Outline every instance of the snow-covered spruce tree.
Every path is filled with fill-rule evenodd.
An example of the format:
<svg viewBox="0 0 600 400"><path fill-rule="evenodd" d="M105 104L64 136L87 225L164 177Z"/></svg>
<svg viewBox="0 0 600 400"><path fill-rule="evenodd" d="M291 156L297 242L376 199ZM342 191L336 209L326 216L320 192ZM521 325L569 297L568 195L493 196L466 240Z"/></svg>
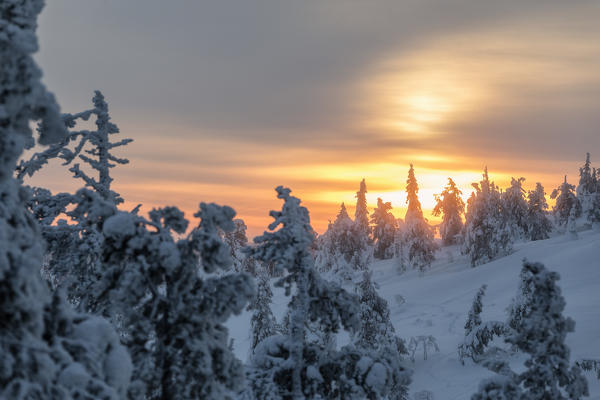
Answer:
<svg viewBox="0 0 600 400"><path fill-rule="evenodd" d="M528 204L525 198L525 191L522 186L522 184L526 179L522 177L518 179L511 178L511 185L502 195L503 208L508 228L510 230L513 240L518 239L525 239L528 235L528 227L527 220Z"/></svg>
<svg viewBox="0 0 600 400"><path fill-rule="evenodd" d="M527 222L527 230L529 239L533 241L538 240L543 240L549 238L549 234L552 230L552 224L547 215L548 205L546 201L544 189L541 183L537 182L535 190L529 190L528 195Z"/></svg>
<svg viewBox="0 0 600 400"><path fill-rule="evenodd" d="M87 201L86 197L63 193L54 194L43 188L35 188L29 206L35 216L41 224L43 235L47 243L45 273L53 285L66 290L69 300L81 310L95 312L96 307L95 300L87 288L102 275L100 253L104 238L100 228L103 219L95 220L86 219L67 210L71 205L76 205L78 200ZM84 185L94 191L108 204L117 205L123 202L121 196L111 188L113 180L109 171L117 165L127 164L129 160L116 157L113 153L113 149L126 145L133 140L123 139L115 142L111 140L113 135L119 132L118 127L109 120L108 105L100 92L96 90L93 100L94 108L75 114L66 114L62 116L65 125L71 129L63 140L36 154L29 160L21 162L17 169L17 175L20 180L39 171L50 160L56 158L61 159L64 165L71 165L76 158L88 165L89 169L95 172L96 176L91 176L80 168L80 164L76 163L70 168L76 178L82 179ZM86 121L95 116L96 130L75 130L78 121ZM65 218L69 218L73 223L67 224Z"/></svg>
<svg viewBox="0 0 600 400"><path fill-rule="evenodd" d="M387 360L393 372L392 378L394 382L391 389L388 398L393 399L404 399L407 395L407 391L412 371L405 366L404 356L408 354L404 340L397 336L390 319L390 311L386 300L380 297L377 291L377 285L372 279L371 271L365 271L361 282L357 285L356 290L360 303L360 309L361 329L354 335L354 345L368 354L374 354L383 359Z"/></svg>
<svg viewBox="0 0 600 400"><path fill-rule="evenodd" d="M130 398L161 399L186 398L218 399L229 398L243 386L243 373L240 361L236 359L230 348L224 323L232 314L240 313L256 292L250 275L233 273L216 277L215 271L231 267L230 251L219 235L219 230L229 231L234 229L233 219L235 212L230 207L201 203L199 212L195 216L201 219L200 225L183 237L189 223L175 206L151 210L148 219L131 212L120 211L98 194L87 189L81 189L77 195L86 198L77 202L74 212L82 218L103 221L100 227L105 238L102 244L103 275L88 288L98 301L98 312L106 312L105 307L117 314L122 337L132 356L134 364L134 383L129 393Z"/></svg>
<svg viewBox="0 0 600 400"><path fill-rule="evenodd" d="M317 250L315 256L315 267L320 273L327 274L335 269L335 264L338 257L335 244L333 229L333 223L329 219L328 228L324 233L318 236L316 240Z"/></svg>
<svg viewBox="0 0 600 400"><path fill-rule="evenodd" d="M419 191L418 183L416 179L414 171L413 164L411 164L408 172L407 185L406 187L407 197L406 201L407 205L407 211L405 217L405 223L410 224L417 220L421 220L424 218L423 215L420 202L418 198L418 189Z"/></svg>
<svg viewBox="0 0 600 400"><path fill-rule="evenodd" d="M430 225L424 219L420 221L414 221L405 227L404 236L404 243L405 255L407 263L411 268L416 269L422 272L428 269L431 265L435 258L435 253L437 246L434 241L434 232Z"/></svg>
<svg viewBox="0 0 600 400"><path fill-rule="evenodd" d="M366 195L367 191L365 179L363 179L360 183L359 191L356 194L357 201L355 211L355 219L354 221L360 231L361 230L368 238L371 232L369 222L369 215L368 213Z"/></svg>
<svg viewBox="0 0 600 400"><path fill-rule="evenodd" d="M578 218L581 214L581 205L575 194L575 187L567 182L567 176L565 175L563 183L551 193L551 199L556 199L555 205L553 208L554 218L557 225L565 227L568 221L571 209L575 209L575 217Z"/></svg>
<svg viewBox="0 0 600 400"><path fill-rule="evenodd" d="M394 257L394 242L396 227L396 220L390 211L392 207L390 202L383 202L380 197L378 200L377 207L371 216L371 222L373 225L374 257L380 259L388 259Z"/></svg>
<svg viewBox="0 0 600 400"><path fill-rule="evenodd" d="M489 180L488 172L486 167L483 174L483 180L472 184L475 190L467 202L467 207L463 253L469 255L472 266L476 266L490 261L502 255L508 254L512 249L512 238L507 225L500 192L495 184Z"/></svg>
<svg viewBox="0 0 600 400"><path fill-rule="evenodd" d="M578 237L577 228L577 224L575 214L576 216L576 212L575 208L572 208L567 222L567 232L570 238L573 239L577 239Z"/></svg>
<svg viewBox="0 0 600 400"><path fill-rule="evenodd" d="M278 197L284 201L282 211L271 211L270 215L276 220L268 226L272 232L267 232L254 239L256 246L247 250L248 254L264 262L274 262L276 268L288 272L277 284L285 287L287 295L291 293L292 285L297 286L289 305L289 332L281 338L281 346L285 346L289 352L289 360L285 363L289 370L273 372L289 376L273 376L273 380L283 380L278 385L285 386L280 388L282 396L288 393L295 399L303 399L305 392L302 380L302 374L305 367L303 354L306 346L306 325L312 320L322 319L327 329L334 331L338 329L341 322L347 328L355 327L358 323L356 315L351 316L348 311L338 307L345 305L356 306L353 302L353 298L340 288L330 299L331 302L327 308L319 295L328 293L329 286L319 278L313 266L313 260L310 251L315 235L310 223L308 210L300 205L300 200L290 195L290 188L276 187ZM319 293L319 289L324 289L326 293ZM260 365L260 360L253 360ZM260 358L261 354L255 355Z"/></svg>
<svg viewBox="0 0 600 400"><path fill-rule="evenodd" d="M406 351L403 340L396 336L395 330L390 319L390 312L387 301L377 294L377 285L372 279L372 272L365 271L361 280L356 287L356 292L359 297L360 305L360 313L361 327L355 336L355 344L360 347L366 348L377 349L383 347L395 348L400 354L406 354Z"/></svg>
<svg viewBox="0 0 600 400"><path fill-rule="evenodd" d="M349 216L343 203L334 222L329 224L328 230L317 239L317 243L318 251L316 257L316 266L320 272L331 272L332 276L342 280L351 280L356 272L364 270L370 265L373 255L373 249L370 244L368 235L361 224L356 224Z"/></svg>
<svg viewBox="0 0 600 400"><path fill-rule="evenodd" d="M249 254L264 262L273 262L276 268L287 272L276 284L285 287L288 296L295 289L288 306L289 318L288 328L284 333L266 338L256 347L249 370L249 384L258 399L275 398L293 399L316 398L340 399L345 398L381 398L387 395L394 383L394 371L389 362L374 355L368 357L359 349L348 347L338 350L307 340L308 327L319 327L322 334L335 334L341 327L354 333L360 326L358 297L348 293L336 284L323 280L316 271L310 249L314 240L314 233L310 224L308 210L300 205L300 200L290 195L290 190L281 186L276 189L278 196L284 203L281 211L271 211L271 216L276 220L268 226L271 232L265 232L262 236L255 238L256 246L246 250ZM278 396L272 395L275 387Z"/></svg>
<svg viewBox="0 0 600 400"><path fill-rule="evenodd" d="M486 348L495 336L499 336L503 334L505 330L505 324L497 321L483 322L480 315L483 309L482 300L488 285L482 285L475 296L464 327L465 331L465 338L458 348L459 359L463 365L465 358L470 358L475 362L480 362L485 355Z"/></svg>
<svg viewBox="0 0 600 400"><path fill-rule="evenodd" d="M246 234L247 228L245 222L241 219L235 219L234 221L235 229L230 232L221 231L220 233L223 238L224 242L228 245L233 262L233 270L236 272L246 272L256 277L259 269L258 263L254 259L247 257L243 250L248 244L248 239Z"/></svg>
<svg viewBox="0 0 600 400"><path fill-rule="evenodd" d="M344 203L342 203L340 210L334 222L329 224L327 231L322 235L317 238L317 251L315 263L315 267L321 272L326 274L335 280L346 281L352 279L356 270L363 270L370 263L371 255L371 248L365 239L347 213Z"/></svg>
<svg viewBox="0 0 600 400"><path fill-rule="evenodd" d="M112 135L119 133L118 127L111 122L107 102L100 91L96 91L92 100L94 108L75 114L62 114L62 119L68 128L74 128L79 120L87 121L92 115L96 117L95 124L98 129L91 131L86 129L80 130L71 130L63 140L51 146L44 151L34 154L30 160L22 160L17 168L17 177L22 180L26 176L31 176L40 169L51 159L58 158L63 159L63 165L69 165L78 158L94 170L97 176L91 176L80 168L80 164L75 162L69 170L74 174L74 177L82 179L85 185L99 194L104 199L118 205L124 201L119 194L113 190L111 186L113 179L110 174L110 169L116 166L129 163L128 159L116 157L111 151L116 148L129 144L133 139L123 139L116 142L111 141ZM75 144L73 149L68 148L71 144Z"/></svg>
<svg viewBox="0 0 600 400"><path fill-rule="evenodd" d="M484 365L501 375L482 381L478 393L471 398L476 400L493 399L544 400L578 399L588 395L587 381L578 367L569 365L569 350L565 343L566 334L574 330L575 321L562 315L565 305L565 301L556 282L559 278L558 273L549 271L540 263L524 262L521 274L522 280L520 293L523 287L530 289L526 306L522 308L521 318L507 334L505 341L515 347L521 352L528 355L528 359L524 362L525 369L519 373L512 372L507 361L492 360Z"/></svg>
<svg viewBox="0 0 600 400"><path fill-rule="evenodd" d="M351 264L355 270L366 270L372 261L373 251L371 236L371 228L369 224L369 216L367 208L366 195L367 191L365 179L363 179L360 184L359 190L356 194L357 199L355 213L355 218L351 228L352 240L352 257Z"/></svg>
<svg viewBox="0 0 600 400"><path fill-rule="evenodd" d="M507 327L514 331L519 330L525 317L530 311L530 305L533 301L534 290L535 288L529 276L529 271L523 267L520 272L519 280L519 284L516 296L512 300L507 310L508 312L508 316Z"/></svg>
<svg viewBox="0 0 600 400"><path fill-rule="evenodd" d="M438 216L442 215L442 222L439 229L443 244L448 245L457 244L457 237L461 234L463 227L462 215L464 215L465 209L465 204L461 197L462 193L451 178L448 178L448 184L444 189L440 195L434 195L436 204L433 210L433 215Z"/></svg>
<svg viewBox="0 0 600 400"><path fill-rule="evenodd" d="M410 164L406 188L407 194L407 201L408 206L405 218L405 224L402 237L403 258L402 263L406 264L412 268L422 271L428 269L435 258L434 254L437 249L434 239L434 234L433 230L424 217L421 209L421 205L418 196L418 184L414 174L414 169L412 164Z"/></svg>
<svg viewBox="0 0 600 400"><path fill-rule="evenodd" d="M13 177L17 160L25 148L36 144L30 128L31 121L39 121L40 131L38 144L45 145L61 140L66 133L55 99L40 82L41 74L32 56L38 46L35 33L37 17L44 5L43 0L0 1L0 109L0 245L0 399L60 399L93 398L119 399L123 397L129 383L130 361L126 352L120 345L114 331L107 322L101 319L72 312L59 293L51 296L39 273L43 257L43 241L39 227L25 206L30 192Z"/></svg>
<svg viewBox="0 0 600 400"><path fill-rule="evenodd" d="M589 217L590 212L593 208L593 203L597 188L597 184L596 169L591 168L590 153L586 153L586 160L583 166L579 170L580 176L579 183L576 189L576 195L578 200L581 205L583 214Z"/></svg>
<svg viewBox="0 0 600 400"><path fill-rule="evenodd" d="M247 309L252 311L251 324L251 349L254 350L258 344L266 338L279 333L280 329L274 316L271 309L273 294L271 289L269 276L264 269L259 269L257 276L257 294L254 300L249 304Z"/></svg>

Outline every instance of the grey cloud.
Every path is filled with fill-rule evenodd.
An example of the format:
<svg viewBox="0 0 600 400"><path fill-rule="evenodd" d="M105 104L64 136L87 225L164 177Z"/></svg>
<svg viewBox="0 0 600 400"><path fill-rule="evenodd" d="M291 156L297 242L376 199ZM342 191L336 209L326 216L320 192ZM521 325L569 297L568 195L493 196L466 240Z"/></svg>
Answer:
<svg viewBox="0 0 600 400"><path fill-rule="evenodd" d="M575 7L575 2L545 1L542 8L539 1L508 1L486 2L470 0L411 1L243 1L75 0L51 0L42 16L40 32L42 49L39 59L46 73L46 81L69 111L86 107L91 91L96 88L104 90L111 103L116 120L135 120L139 123L175 123L206 128L216 135L246 140L301 143L308 138L328 136L335 138L345 128L351 127L355 121L353 84L372 63L390 52L399 54L438 36L498 23L516 16L533 15L564 7Z"/></svg>

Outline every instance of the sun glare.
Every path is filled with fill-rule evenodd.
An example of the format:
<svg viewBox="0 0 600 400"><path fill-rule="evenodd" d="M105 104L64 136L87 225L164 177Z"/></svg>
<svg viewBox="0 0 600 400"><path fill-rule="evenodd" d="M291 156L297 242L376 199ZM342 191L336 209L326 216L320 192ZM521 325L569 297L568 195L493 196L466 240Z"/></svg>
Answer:
<svg viewBox="0 0 600 400"><path fill-rule="evenodd" d="M485 90L477 80L469 78L468 71L464 72L460 63L449 63L444 52L436 52L435 48L398 59L390 59L375 65L369 79L365 84L366 98L373 99L367 107L371 107L370 113L372 118L370 125L380 130L393 134L401 133L406 134L432 135L442 133L444 124L448 123L477 108Z"/></svg>

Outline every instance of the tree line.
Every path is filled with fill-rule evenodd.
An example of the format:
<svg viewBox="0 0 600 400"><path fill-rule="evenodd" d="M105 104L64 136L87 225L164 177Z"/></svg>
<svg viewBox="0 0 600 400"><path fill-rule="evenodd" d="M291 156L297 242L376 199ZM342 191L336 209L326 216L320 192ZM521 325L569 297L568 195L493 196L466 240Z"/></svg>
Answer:
<svg viewBox="0 0 600 400"><path fill-rule="evenodd" d="M424 217L418 195L418 184L412 163L409 168L406 189L407 210L404 219L393 217L391 203L378 198L376 208L369 214L366 202L366 181L362 179L358 192L354 220L349 215L343 202L334 221L330 223L325 233L318 238L317 263L321 272L331 272L342 279L348 279L354 271L365 269L373 259L388 259L395 258L401 271L411 268L423 271L429 268L435 259L436 250L444 246L459 245L463 254L467 255L473 267L511 253L514 243L518 241L531 241L548 239L552 233L566 233L577 238L577 230L600 227L600 171L591 167L590 154L587 152L585 164L580 169L578 187L568 183L566 178L549 196L556 201L553 209L549 210L544 187L538 182L533 190L525 191L523 185L525 178L511 178L511 185L502 191L491 179L486 166L481 181L472 184L473 191L465 203L462 197L463 193L451 178L440 194L436 194L433 215L442 218L441 223L434 228ZM439 243L434 240L436 228L441 239Z"/></svg>

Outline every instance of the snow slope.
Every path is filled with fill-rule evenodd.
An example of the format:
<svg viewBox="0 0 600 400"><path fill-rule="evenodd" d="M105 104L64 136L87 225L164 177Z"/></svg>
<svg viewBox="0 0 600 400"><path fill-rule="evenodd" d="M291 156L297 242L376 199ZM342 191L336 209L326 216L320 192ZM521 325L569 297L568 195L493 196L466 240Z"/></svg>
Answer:
<svg viewBox="0 0 600 400"><path fill-rule="evenodd" d="M422 276L414 270L400 275L396 269L394 260L378 261L373 266L374 278L380 286L380 295L388 300L391 310L392 320L398 334L407 340L412 336L429 335L436 337L440 350L439 354L430 351L427 361L423 360L422 351L418 351L412 366L414 370L413 381L410 388L411 393L427 390L432 392L437 400L469 399L476 390L481 379L492 374L484 368L467 361L463 367L458 360L457 347L464 335L463 326L474 296L481 285L485 283L488 287L484 300L483 320L505 320L507 307L517 290L520 269L524 258L544 263L548 269L559 272L561 277L559 284L567 303L565 314L576 321L575 331L567 336L567 342L571 349L571 361L582 358L600 358L600 233L589 231L579 232L579 240L572 240L564 235L541 241L517 244L513 254L475 268L470 267L467 259L460 255L457 248L444 248L436 253L437 259L432 268ZM234 340L237 356L243 360L248 356L248 334L250 314L246 313L230 321L230 333ZM585 372L590 388L590 399L600 399L600 383L592 372ZM274 300L274 314L281 316L287 301L281 290L276 290ZM406 301L399 300L398 295Z"/></svg>

